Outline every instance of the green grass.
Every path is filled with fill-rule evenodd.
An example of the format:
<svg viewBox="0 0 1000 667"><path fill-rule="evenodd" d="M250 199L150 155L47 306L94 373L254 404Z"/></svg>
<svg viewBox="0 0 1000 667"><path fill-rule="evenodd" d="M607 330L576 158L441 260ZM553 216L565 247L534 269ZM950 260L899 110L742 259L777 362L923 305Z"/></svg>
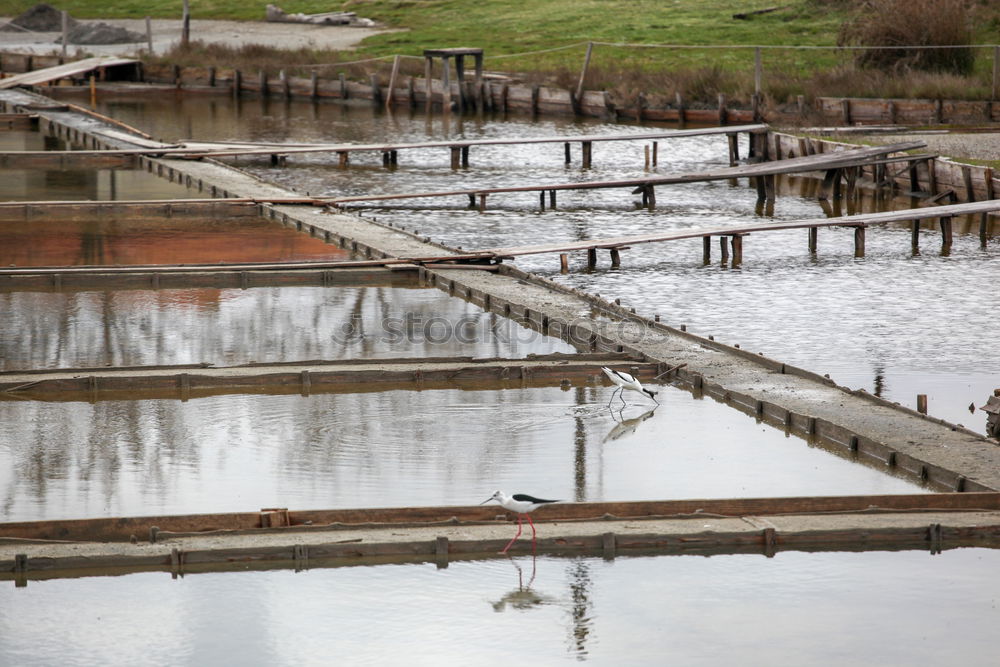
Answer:
<svg viewBox="0 0 1000 667"><path fill-rule="evenodd" d="M669 44L724 48L648 48L596 45L587 87L615 90L625 95L636 90L672 95L675 90L705 89L694 96L710 102L712 81L735 98L752 92L753 50L742 46L812 46L835 47L840 26L848 16L845 9L860 0L797 0L782 10L737 21L732 14L782 4L775 0L536 0L532 3L482 0L349 0L337 6L320 0L273 0L286 12L316 13L344 9L406 31L372 36L349 58L400 55L420 56L425 48L465 46L484 48L487 69L516 73L531 81L569 84L581 69L585 46L513 58L496 58L590 42L641 44ZM855 83L881 87L886 81L865 77L862 82L851 74L851 53L827 48L812 50L764 49L765 92L778 103L799 94L809 94L817 77L840 94L879 94ZM77 18L179 18L182 0L74 0L57 5ZM228 0L190 0L193 19L263 20L265 2L251 3ZM992 67L992 50L979 49L974 82L927 84L923 88L941 87L963 98L988 88ZM1000 10L995 3L978 3L976 11L977 43L999 42ZM35 4L35 0L4 0L4 13L12 16ZM347 59L346 54L300 53L322 63ZM413 60L407 66L414 75L423 67ZM905 82L892 88L908 90Z"/></svg>

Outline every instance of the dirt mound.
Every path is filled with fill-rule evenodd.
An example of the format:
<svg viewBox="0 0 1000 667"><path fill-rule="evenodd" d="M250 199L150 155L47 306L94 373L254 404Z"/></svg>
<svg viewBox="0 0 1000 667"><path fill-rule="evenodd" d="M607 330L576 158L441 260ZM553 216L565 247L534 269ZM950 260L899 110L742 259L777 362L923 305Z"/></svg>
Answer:
<svg viewBox="0 0 1000 667"><path fill-rule="evenodd" d="M62 30L62 16L61 11L45 3L41 3L29 9L8 23L0 27L0 31L15 32L33 31L38 32L57 32ZM79 22L69 17L69 28L77 26Z"/></svg>
<svg viewBox="0 0 1000 667"><path fill-rule="evenodd" d="M103 23L88 23L78 25L69 31L67 42L71 44L87 45L120 44L132 43L146 41L146 36L142 34L128 30L124 28ZM62 43L62 37L56 39L56 43Z"/></svg>

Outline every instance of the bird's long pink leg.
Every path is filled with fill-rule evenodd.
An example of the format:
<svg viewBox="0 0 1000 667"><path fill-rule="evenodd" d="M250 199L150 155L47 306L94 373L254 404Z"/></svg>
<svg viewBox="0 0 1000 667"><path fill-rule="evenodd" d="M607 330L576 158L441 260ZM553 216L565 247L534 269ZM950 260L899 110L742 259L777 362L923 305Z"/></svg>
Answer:
<svg viewBox="0 0 1000 667"><path fill-rule="evenodd" d="M505 547L500 553L506 554L511 545L517 540L520 535L522 531L522 514L517 514L518 522L518 526L516 535L512 539ZM530 522L530 516L529 519Z"/></svg>
<svg viewBox="0 0 1000 667"><path fill-rule="evenodd" d="M532 548L534 552L536 545L536 531L532 520L530 514L526 516L532 529Z"/></svg>

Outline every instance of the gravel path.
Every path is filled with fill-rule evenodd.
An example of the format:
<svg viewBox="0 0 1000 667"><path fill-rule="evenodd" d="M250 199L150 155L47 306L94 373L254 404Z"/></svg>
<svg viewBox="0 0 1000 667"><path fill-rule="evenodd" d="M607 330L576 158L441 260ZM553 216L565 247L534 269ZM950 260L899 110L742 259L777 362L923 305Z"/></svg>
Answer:
<svg viewBox="0 0 1000 667"><path fill-rule="evenodd" d="M366 37L392 31L372 28L246 21L191 20L190 39L209 43L216 43L237 47L253 44L259 44L290 49L307 48L348 50L355 48ZM59 54L62 46L55 41L61 36L61 32L2 32L0 36L0 51L36 54ZM180 41L182 21L178 20L152 19L153 53L163 53ZM84 54L101 55L134 56L148 47L145 39L139 43L111 45L69 45L69 55ZM146 35L145 19L98 21ZM0 18L0 23L9 22L9 18Z"/></svg>

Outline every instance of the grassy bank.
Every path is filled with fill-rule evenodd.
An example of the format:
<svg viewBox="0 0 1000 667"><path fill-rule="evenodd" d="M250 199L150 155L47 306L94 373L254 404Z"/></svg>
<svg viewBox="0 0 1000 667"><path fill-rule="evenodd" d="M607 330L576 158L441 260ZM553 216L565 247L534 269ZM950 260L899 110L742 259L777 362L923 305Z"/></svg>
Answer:
<svg viewBox="0 0 1000 667"><path fill-rule="evenodd" d="M471 0L352 0L336 6L319 0L275 0L284 11L312 13L344 9L404 30L367 39L359 51L348 55L305 51L281 56L262 48L226 53L216 49L196 49L191 55L171 54L172 58L203 64L241 64L248 70L400 54L418 56L428 47L473 46L485 49L488 69L515 73L527 81L574 86L584 58L585 42L596 42L587 88L610 90L627 97L641 91L671 97L681 91L688 101L712 104L719 91L737 99L749 97L754 87L754 45L825 47L805 50L770 48L763 50L764 90L772 102L781 103L800 95L952 97L962 99L990 98L993 50L977 49L975 73L965 77L936 75L890 76L873 70L860 73L853 67L853 52L835 49L840 29L856 2L849 0L798 0L771 12L734 19L734 14L775 7L775 0L628 0L537 0L533 3ZM177 18L181 15L182 0L118 0L113 3L75 0L59 5L78 18ZM263 20L265 3L248 3L231 0L191 0L193 18ZM975 10L974 43L999 42L1000 8L995 3L978 3ZM33 5L35 0L7 0L6 13L13 15ZM408 74L423 72L420 61L403 61ZM663 48L650 45L683 45L697 48Z"/></svg>

